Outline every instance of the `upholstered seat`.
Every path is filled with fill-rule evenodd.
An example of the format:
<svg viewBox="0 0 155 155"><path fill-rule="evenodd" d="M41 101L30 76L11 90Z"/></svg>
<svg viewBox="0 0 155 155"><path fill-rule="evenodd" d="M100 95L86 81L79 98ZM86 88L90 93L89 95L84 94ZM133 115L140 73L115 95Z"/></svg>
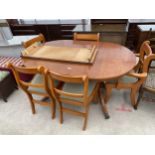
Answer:
<svg viewBox="0 0 155 155"><path fill-rule="evenodd" d="M155 68L155 61L152 61L151 66L151 67Z"/></svg>
<svg viewBox="0 0 155 155"><path fill-rule="evenodd" d="M65 83L62 90L66 92L73 93L83 93L84 88L83 85L83 84L68 83ZM96 85L96 82L95 81L91 81L89 82L88 91L88 97L90 97ZM66 99L68 99L78 101L83 102L83 98L76 98L69 96L62 96L61 94L61 98Z"/></svg>
<svg viewBox="0 0 155 155"><path fill-rule="evenodd" d="M31 81L32 84L43 84L43 75L37 74L36 74ZM45 88L44 90L42 86L42 88L33 87L29 86L28 90L30 91L34 91L42 93L46 93ZM58 86L58 81L55 80L54 83L55 81L54 85L57 86ZM50 84L48 84L48 85L50 89ZM48 81L49 83L49 80Z"/></svg>
<svg viewBox="0 0 155 155"><path fill-rule="evenodd" d="M151 89L155 89L155 71L150 71L148 74L146 81L144 84L144 87L151 88Z"/></svg>
<svg viewBox="0 0 155 155"><path fill-rule="evenodd" d="M138 81L138 79L134 77L129 76L125 75L127 76L123 76L123 77L119 79L119 82L124 83L134 83Z"/></svg>

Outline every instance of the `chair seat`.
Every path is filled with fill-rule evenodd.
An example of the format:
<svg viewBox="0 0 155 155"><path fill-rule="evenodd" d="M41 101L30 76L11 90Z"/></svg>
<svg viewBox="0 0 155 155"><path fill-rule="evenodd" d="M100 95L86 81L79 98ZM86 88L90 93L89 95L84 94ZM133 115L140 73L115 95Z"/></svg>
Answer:
<svg viewBox="0 0 155 155"><path fill-rule="evenodd" d="M111 84L116 84L117 82L122 83L129 83L127 84L132 83L138 82L136 81L139 79L129 76L126 75L118 79L114 80L111 80L107 82Z"/></svg>
<svg viewBox="0 0 155 155"><path fill-rule="evenodd" d="M154 68L155 66L155 61L152 61L151 66L152 67Z"/></svg>
<svg viewBox="0 0 155 155"><path fill-rule="evenodd" d="M75 93L83 93L84 89L83 91L83 85L81 84L75 84L69 83L65 83L62 90L66 92ZM90 96L94 89L97 83L95 82L97 81L89 81L88 94L88 96ZM78 101L83 102L83 98L78 98L66 96L61 96L62 99L68 99Z"/></svg>
<svg viewBox="0 0 155 155"><path fill-rule="evenodd" d="M32 84L43 84L43 76L39 74L36 74L31 81ZM42 93L46 93L45 89L42 88L30 87L29 86L28 90L37 92ZM54 85L57 86L58 85L58 81L55 81ZM49 87L50 89L50 86Z"/></svg>
<svg viewBox="0 0 155 155"><path fill-rule="evenodd" d="M11 73L8 71L0 71L0 82L3 81L4 78L6 77Z"/></svg>
<svg viewBox="0 0 155 155"><path fill-rule="evenodd" d="M144 82L144 87L147 87L155 90L155 72L149 72L145 83Z"/></svg>
<svg viewBox="0 0 155 155"><path fill-rule="evenodd" d="M133 83L137 82L138 79L137 78L125 75L126 76L124 76L118 80L120 81L118 82L125 83Z"/></svg>

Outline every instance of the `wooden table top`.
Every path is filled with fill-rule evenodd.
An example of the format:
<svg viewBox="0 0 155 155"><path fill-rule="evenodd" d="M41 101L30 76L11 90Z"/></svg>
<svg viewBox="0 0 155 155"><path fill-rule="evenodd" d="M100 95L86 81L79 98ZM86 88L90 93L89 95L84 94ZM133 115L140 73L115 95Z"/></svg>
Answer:
<svg viewBox="0 0 155 155"><path fill-rule="evenodd" d="M59 40L57 41L53 41L45 43L45 45L59 46L78 47L85 47L95 44L98 46L98 51L95 60L93 64L81 64L77 63L61 62L42 60L38 60L28 59L24 58L23 61L25 66L30 67L35 67L41 65L45 66L46 67L51 71L66 75L72 76L87 75L89 79L98 80L106 80L116 78L121 76L127 73L131 70L133 69L136 64L136 58L134 54L127 48L121 45L112 43L105 42L101 42L97 43L90 41L83 41L63 40Z"/></svg>

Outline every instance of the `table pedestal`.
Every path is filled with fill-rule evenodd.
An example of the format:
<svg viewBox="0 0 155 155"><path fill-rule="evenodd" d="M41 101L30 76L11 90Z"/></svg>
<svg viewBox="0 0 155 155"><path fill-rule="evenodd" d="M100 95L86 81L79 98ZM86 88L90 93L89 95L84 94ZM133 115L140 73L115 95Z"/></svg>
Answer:
<svg viewBox="0 0 155 155"><path fill-rule="evenodd" d="M104 101L103 96L102 87L104 83L102 81L99 88L99 101L102 107L102 109L105 119L109 119L110 118L110 114L109 116L107 105Z"/></svg>

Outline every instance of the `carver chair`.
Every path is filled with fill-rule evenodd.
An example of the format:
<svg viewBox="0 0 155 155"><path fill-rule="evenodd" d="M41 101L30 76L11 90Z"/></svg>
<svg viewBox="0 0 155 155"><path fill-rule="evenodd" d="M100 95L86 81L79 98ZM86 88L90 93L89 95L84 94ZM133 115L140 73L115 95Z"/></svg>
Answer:
<svg viewBox="0 0 155 155"><path fill-rule="evenodd" d="M86 33L88 34L84 33L74 33L74 41L95 41L99 42L100 38L100 34L101 33L91 34Z"/></svg>
<svg viewBox="0 0 155 155"><path fill-rule="evenodd" d="M24 47L24 48L28 48L30 46L34 44L40 44L45 42L45 38L43 34L39 34L38 36L27 41L22 43Z"/></svg>
<svg viewBox="0 0 155 155"><path fill-rule="evenodd" d="M142 65L140 73L135 72L134 70L126 75L119 78L118 80L114 81L109 81L105 82L106 94L105 92L104 100L106 105L110 97L112 89L114 88L119 89L130 89L131 91L130 95L132 106L135 108L133 109L137 109L136 99L136 95L139 89L143 83L146 79L148 71L148 70L150 63L150 59L151 55L144 57L144 59ZM152 53L151 50L150 46L145 46L145 50L148 51L150 52L148 53Z"/></svg>
<svg viewBox="0 0 155 155"><path fill-rule="evenodd" d="M136 105L138 106L139 103L143 95L144 91L147 91L151 93L155 94L155 70L150 67L149 69L147 78L143 85L142 85L140 89L139 94ZM155 54L154 54L148 58L151 59L148 61L152 62L150 61L155 61Z"/></svg>
<svg viewBox="0 0 155 155"><path fill-rule="evenodd" d="M55 116L55 101L51 94L49 90L47 76L46 77L47 70L42 66L40 66L36 68L32 68L18 67L14 66L10 63L9 62L8 66L12 71L14 75L16 81L19 87L25 92L29 99L31 105L32 113L35 114L36 112L35 108L35 104L38 104L44 106L49 106L51 109L52 117L54 120ZM27 82L23 80L22 81L21 74L25 74L34 75L33 79L31 81Z"/></svg>
<svg viewBox="0 0 155 155"><path fill-rule="evenodd" d="M83 131L84 130L86 129L90 103L97 94L98 92L99 87L99 83L98 83L94 81L89 81L87 76L72 77L64 75L61 75L57 73L50 73L52 72L48 73L48 74L51 84L51 92L59 104L60 116L60 123L63 123L63 113L66 112L75 115L79 116L84 117ZM54 85L54 81L57 80L61 82L64 82L64 85L60 88L59 89ZM76 110L72 108L66 106L66 105L70 105L84 108L83 111Z"/></svg>

